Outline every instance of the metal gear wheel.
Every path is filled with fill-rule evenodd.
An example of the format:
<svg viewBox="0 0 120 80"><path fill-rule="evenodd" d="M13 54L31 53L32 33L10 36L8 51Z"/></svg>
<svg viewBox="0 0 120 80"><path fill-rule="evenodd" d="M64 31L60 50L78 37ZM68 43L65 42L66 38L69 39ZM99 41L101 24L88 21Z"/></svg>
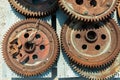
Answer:
<svg viewBox="0 0 120 80"><path fill-rule="evenodd" d="M120 34L118 26L115 22L114 20L110 19L109 21L97 22L93 23L89 23L78 21L72 20L68 20L63 27L61 33L61 41L63 48L63 49L71 60L80 65L88 67L98 67L109 64L111 61L115 60L116 56L117 56L120 49L120 38L119 36Z"/></svg>
<svg viewBox="0 0 120 80"><path fill-rule="evenodd" d="M119 2L119 0L59 0L59 4L62 9L70 16L73 18L78 19L76 20L89 21L97 21L102 20L110 16L116 8Z"/></svg>
<svg viewBox="0 0 120 80"><path fill-rule="evenodd" d="M36 16L42 17L46 16L54 12L55 12L55 11L57 8L57 0L8 0L12 6L14 8L19 12L24 15L32 17L38 17Z"/></svg>
<svg viewBox="0 0 120 80"><path fill-rule="evenodd" d="M21 75L26 76L32 76L37 75L42 73L52 66L52 65L55 61L58 55L59 51L59 43L57 35L54 30L53 30L51 26L44 22L36 19L28 19L19 22L12 26L8 32L6 34L3 41L3 49L2 47L3 52L3 56L7 64L12 70Z"/></svg>
<svg viewBox="0 0 120 80"><path fill-rule="evenodd" d="M84 71L80 68L79 67L79 66L73 63L70 63L70 64L72 68L73 69L78 73L88 79L93 80L112 80L109 78L112 78L116 73L120 71L120 54L119 54L112 65L106 69L102 71L93 73L94 72L88 72Z"/></svg>

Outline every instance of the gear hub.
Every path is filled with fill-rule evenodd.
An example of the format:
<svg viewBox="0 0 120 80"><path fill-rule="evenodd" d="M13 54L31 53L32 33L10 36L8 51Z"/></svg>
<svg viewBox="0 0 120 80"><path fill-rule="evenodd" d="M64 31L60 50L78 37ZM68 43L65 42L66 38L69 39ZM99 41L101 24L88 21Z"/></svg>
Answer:
<svg viewBox="0 0 120 80"><path fill-rule="evenodd" d="M45 71L51 66L56 59L58 54L59 48L58 39L56 34L54 30L48 24L38 20L34 19L28 19L17 23L8 31L4 39L3 44L3 55L8 66L17 73L21 75L27 76L31 76L36 75Z"/></svg>

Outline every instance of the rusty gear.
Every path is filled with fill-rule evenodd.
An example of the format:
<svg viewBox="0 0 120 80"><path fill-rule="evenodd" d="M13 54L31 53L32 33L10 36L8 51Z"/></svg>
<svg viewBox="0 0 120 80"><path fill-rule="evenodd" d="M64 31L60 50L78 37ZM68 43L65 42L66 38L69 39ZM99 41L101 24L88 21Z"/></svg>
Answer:
<svg viewBox="0 0 120 80"><path fill-rule="evenodd" d="M116 8L119 2L119 0L59 0L60 7L66 12L69 16L78 20L89 21L97 21L102 20L110 16Z"/></svg>
<svg viewBox="0 0 120 80"><path fill-rule="evenodd" d="M18 22L14 25L10 29L6 34L4 38L3 45L3 56L7 64L12 70L21 75L26 76L32 76L37 75L42 73L52 66L52 65L55 61L57 57L59 50L59 44L57 35L54 30L53 30L51 26L44 22L36 19L29 19Z"/></svg>
<svg viewBox="0 0 120 80"><path fill-rule="evenodd" d="M91 80L108 80L112 77L118 72L120 71L120 54L119 54L112 65L106 69L100 72L92 73L94 72L86 72L82 70L81 71L81 67L80 69L79 66L73 63L70 63L71 67L77 72L81 75Z"/></svg>
<svg viewBox="0 0 120 80"><path fill-rule="evenodd" d="M120 2L117 8L117 12L120 19Z"/></svg>
<svg viewBox="0 0 120 80"><path fill-rule="evenodd" d="M120 48L119 44L120 44L119 30L118 26L115 22L115 21L111 19L108 21L99 22L93 23L89 23L78 21L72 20L70 21L69 19L63 27L61 33L61 40L63 48L63 49L71 60L80 65L90 67L99 67L111 63L111 61L115 60L116 57L118 53Z"/></svg>
<svg viewBox="0 0 120 80"><path fill-rule="evenodd" d="M32 17L37 17L38 16L43 17L48 15L54 12L55 12L55 11L57 8L57 0L8 0L12 6L14 8L19 12L24 15Z"/></svg>

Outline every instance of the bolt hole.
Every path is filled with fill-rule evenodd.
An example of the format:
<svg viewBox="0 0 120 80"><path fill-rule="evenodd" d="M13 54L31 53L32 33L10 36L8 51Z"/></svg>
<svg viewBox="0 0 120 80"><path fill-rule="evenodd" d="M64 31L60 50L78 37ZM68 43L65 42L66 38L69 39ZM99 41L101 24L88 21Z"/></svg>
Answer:
<svg viewBox="0 0 120 80"><path fill-rule="evenodd" d="M96 45L95 48L96 50L100 50L100 45Z"/></svg>
<svg viewBox="0 0 120 80"><path fill-rule="evenodd" d="M25 38L28 38L29 36L28 32L27 34L26 32L24 35Z"/></svg>
<svg viewBox="0 0 120 80"><path fill-rule="evenodd" d="M37 55L33 55L32 57L34 60L38 59L38 56Z"/></svg>
<svg viewBox="0 0 120 80"><path fill-rule="evenodd" d="M45 48L45 46L44 45L40 45L40 50L44 50Z"/></svg>
<svg viewBox="0 0 120 80"><path fill-rule="evenodd" d="M80 39L81 35L80 37L80 34L76 34L76 38Z"/></svg>
<svg viewBox="0 0 120 80"><path fill-rule="evenodd" d="M87 45L85 43L82 47L82 49L87 49Z"/></svg>
<svg viewBox="0 0 120 80"><path fill-rule="evenodd" d="M22 56L22 54L18 54L20 55L21 58Z"/></svg>
<svg viewBox="0 0 120 80"><path fill-rule="evenodd" d="M104 41L106 39L106 35L102 34L101 37Z"/></svg>
<svg viewBox="0 0 120 80"><path fill-rule="evenodd" d="M76 0L76 3L79 5L83 4L83 0Z"/></svg>
<svg viewBox="0 0 120 80"><path fill-rule="evenodd" d="M36 34L35 38L36 36L36 39L39 39L41 37L40 34Z"/></svg>
<svg viewBox="0 0 120 80"><path fill-rule="evenodd" d="M95 0L91 0L90 3L90 5L94 7L97 6L97 1Z"/></svg>

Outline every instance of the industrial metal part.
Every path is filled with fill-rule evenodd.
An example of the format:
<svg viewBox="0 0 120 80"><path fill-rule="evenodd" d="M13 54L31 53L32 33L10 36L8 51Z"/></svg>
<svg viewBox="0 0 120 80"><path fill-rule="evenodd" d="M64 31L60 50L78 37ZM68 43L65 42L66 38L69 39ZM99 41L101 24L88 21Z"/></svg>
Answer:
<svg viewBox="0 0 120 80"><path fill-rule="evenodd" d="M61 33L61 40L63 48L63 49L71 60L80 65L90 67L99 67L111 63L111 61L115 60L116 56L117 56L120 49L120 38L119 36L120 34L118 26L115 22L115 21L111 19L108 21L98 22L90 23L78 21L72 20L68 20L63 27Z"/></svg>
<svg viewBox="0 0 120 80"><path fill-rule="evenodd" d="M57 0L8 0L12 6L14 8L19 12L24 15L32 17L30 16L34 17L38 17L37 16L43 17L48 15L54 12L55 12L55 11L57 8Z"/></svg>
<svg viewBox="0 0 120 80"><path fill-rule="evenodd" d="M119 0L59 0L59 4L60 6L69 16L78 20L89 21L97 21L102 20L109 17L113 12L117 6L119 2Z"/></svg>
<svg viewBox="0 0 120 80"><path fill-rule="evenodd" d="M53 30L51 26L44 22L36 19L28 19L19 22L12 26L8 32L6 34L3 41L3 45L2 48L3 52L3 56L7 64L12 70L21 75L26 76L30 76L37 75L42 73L52 66L52 65L56 60L57 56L59 52L59 44L57 35L54 30Z"/></svg>
<svg viewBox="0 0 120 80"><path fill-rule="evenodd" d="M84 71L80 68L79 67L78 65L71 63L71 67L77 72L81 75L91 80L113 80L109 78L113 77L118 71L119 73L120 69L120 54L119 54L112 65L106 69L102 71L93 73L94 72L88 72Z"/></svg>
<svg viewBox="0 0 120 80"><path fill-rule="evenodd" d="M120 18L120 2L117 8L118 17Z"/></svg>

